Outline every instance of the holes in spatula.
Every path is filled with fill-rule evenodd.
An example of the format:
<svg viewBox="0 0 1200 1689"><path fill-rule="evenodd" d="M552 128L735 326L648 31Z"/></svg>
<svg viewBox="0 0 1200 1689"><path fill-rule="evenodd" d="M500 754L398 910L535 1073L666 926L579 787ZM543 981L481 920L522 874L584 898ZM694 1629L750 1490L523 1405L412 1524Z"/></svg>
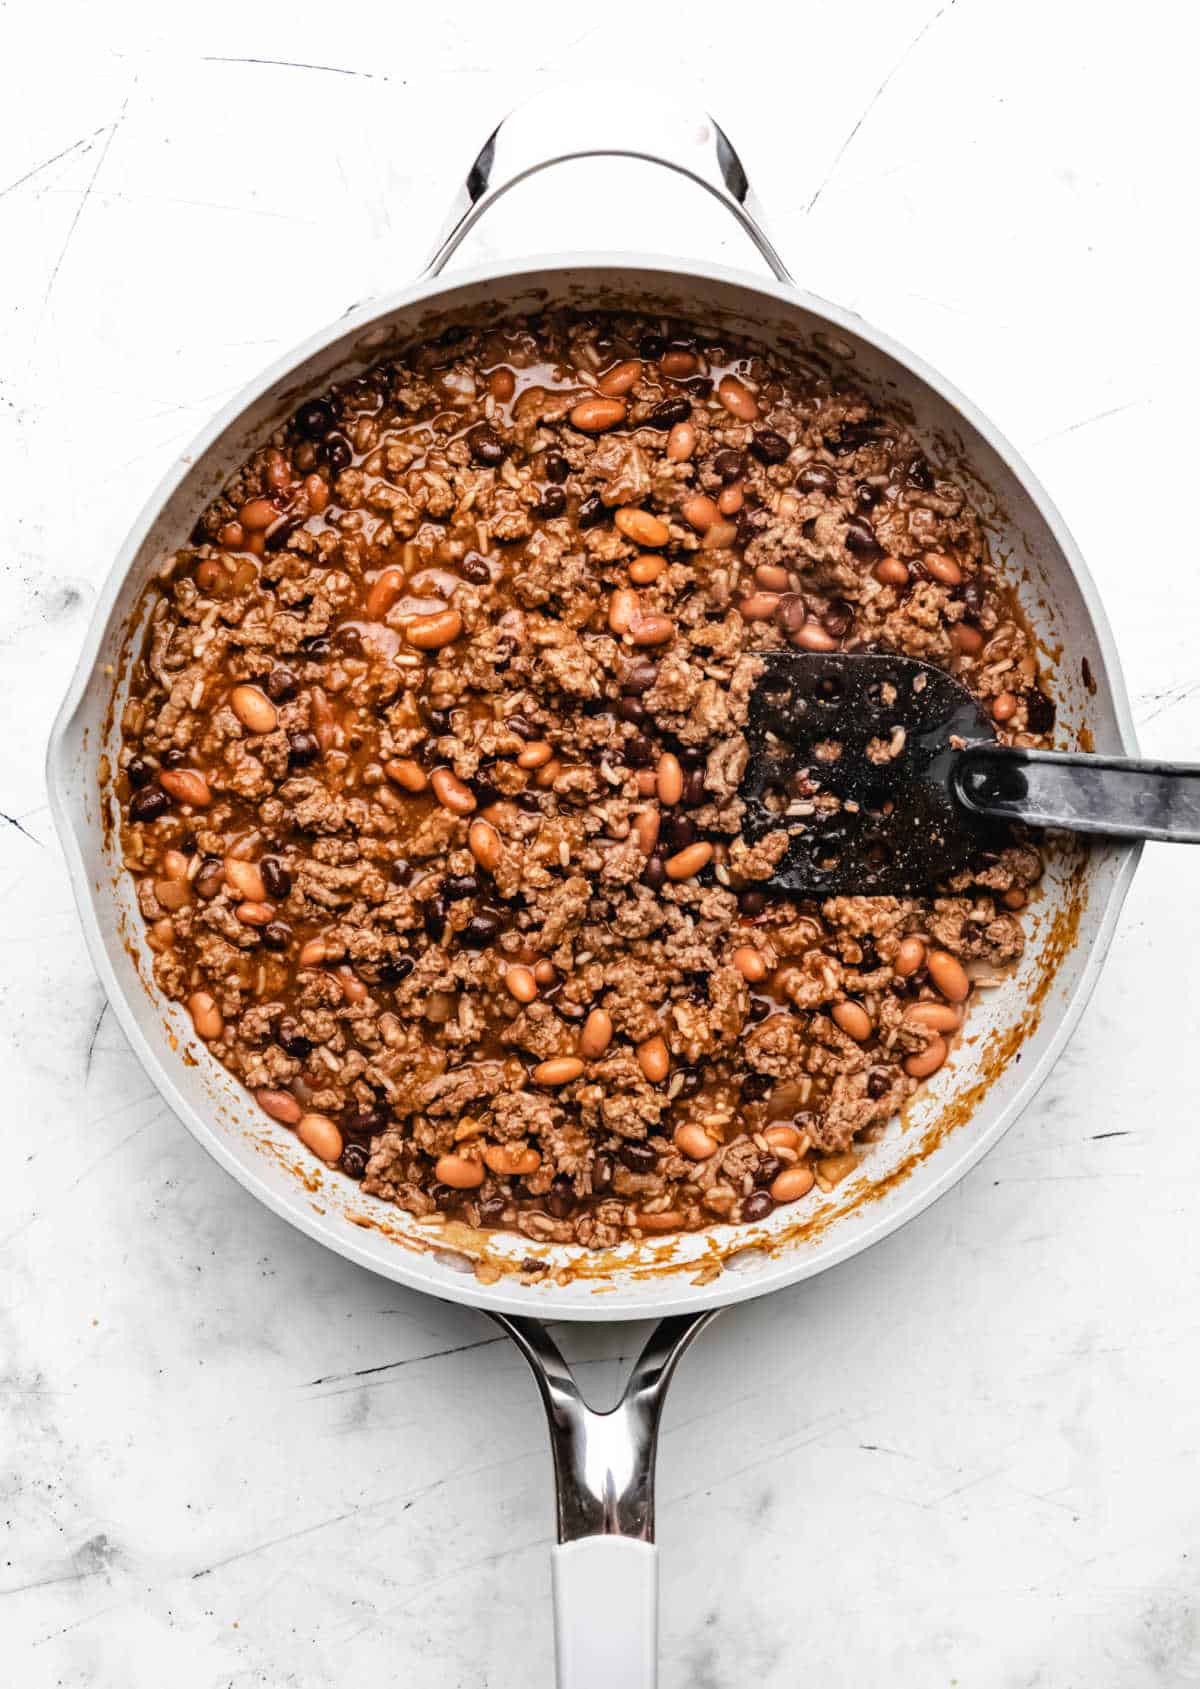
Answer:
<svg viewBox="0 0 1200 1689"><path fill-rule="evenodd" d="M866 688L867 699L877 708L881 710L893 708L899 695L896 684L891 679L881 678L870 682Z"/></svg>
<svg viewBox="0 0 1200 1689"><path fill-rule="evenodd" d="M828 706L838 703L845 693L845 683L843 677L837 674L829 674L819 677L813 689L813 697L817 702Z"/></svg>
<svg viewBox="0 0 1200 1689"><path fill-rule="evenodd" d="M773 710L784 710L793 700L793 690L791 682L783 675L768 673L760 683L759 694L768 707Z"/></svg>
<svg viewBox="0 0 1200 1689"><path fill-rule="evenodd" d="M863 843L861 849L862 858L868 869L874 872L878 872L890 866L895 860L895 851L889 843L880 837L868 837Z"/></svg>

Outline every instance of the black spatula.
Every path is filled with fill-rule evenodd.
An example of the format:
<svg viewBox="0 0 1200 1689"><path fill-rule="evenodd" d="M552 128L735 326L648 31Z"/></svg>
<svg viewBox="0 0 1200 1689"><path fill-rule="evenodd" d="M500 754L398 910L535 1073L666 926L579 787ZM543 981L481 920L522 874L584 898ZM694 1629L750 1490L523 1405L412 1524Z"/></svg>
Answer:
<svg viewBox="0 0 1200 1689"><path fill-rule="evenodd" d="M896 895L922 891L969 862L979 851L1001 845L1008 821L1120 837L1200 843L1200 766L1011 748L995 743L993 724L972 695L946 672L918 660L885 654L787 652L765 653L766 668L752 696L746 733L751 756L739 790L747 808L742 830L751 841L781 828L791 833L790 846L769 884L800 895Z"/></svg>

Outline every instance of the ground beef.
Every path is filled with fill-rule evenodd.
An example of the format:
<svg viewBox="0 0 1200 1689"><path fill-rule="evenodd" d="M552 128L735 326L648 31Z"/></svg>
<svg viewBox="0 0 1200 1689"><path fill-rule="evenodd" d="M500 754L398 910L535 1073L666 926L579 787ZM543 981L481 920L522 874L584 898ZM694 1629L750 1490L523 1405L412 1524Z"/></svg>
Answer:
<svg viewBox="0 0 1200 1689"><path fill-rule="evenodd" d="M812 639L924 656L949 668L1006 719L1001 738L1032 745L1053 717L1032 649L969 501L897 425L799 353L787 365L684 325L576 313L456 332L306 403L213 501L159 583L126 709L115 791L160 990L189 1004L199 1037L312 1150L401 1208L587 1247L762 1215L805 1194L902 1107L944 1042L920 1010L947 1011L927 964L934 949L987 974L1021 954L1020 912L1042 872L1038 851L1016 837L921 898L840 897L812 903L770 890L789 835L743 838L744 728L763 653ZM880 738L869 753L884 766L900 747Z"/></svg>

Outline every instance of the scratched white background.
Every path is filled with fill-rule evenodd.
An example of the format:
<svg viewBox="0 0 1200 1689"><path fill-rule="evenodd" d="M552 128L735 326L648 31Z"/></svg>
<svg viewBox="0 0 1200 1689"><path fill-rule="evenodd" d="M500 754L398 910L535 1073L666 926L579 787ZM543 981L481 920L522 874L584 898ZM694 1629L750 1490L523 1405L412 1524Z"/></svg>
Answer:
<svg viewBox="0 0 1200 1689"><path fill-rule="evenodd" d="M547 1561L553 1519L544 1429L524 1364L481 1317L404 1293L333 1258L253 1204L170 1118L127 1050L90 971L48 817L41 768L45 735L115 546L173 455L244 379L350 302L414 273L473 149L511 102L561 76L634 71L662 88L698 88L742 149L797 277L906 339L976 398L1032 461L1065 512L1099 581L1121 645L1145 751L1200 755L1194 195L1194 43L1186 8L1000 0L806 0L805 5L343 7L264 3L53 5L0 5L0 810L0 1095L0 1672L19 1689L279 1689L392 1684L529 1689L552 1678ZM888 1243L809 1287L726 1315L685 1362L668 1409L660 1469L665 1689L887 1684L895 1689L1134 1689L1199 1683L1200 1145L1196 1108L1200 854L1150 847L1094 1004L1041 1101L951 1197ZM738 235L685 184L621 164L582 167L514 194L472 245L475 254L610 243L751 260ZM608 1387L629 1332L571 1335L588 1380Z"/></svg>

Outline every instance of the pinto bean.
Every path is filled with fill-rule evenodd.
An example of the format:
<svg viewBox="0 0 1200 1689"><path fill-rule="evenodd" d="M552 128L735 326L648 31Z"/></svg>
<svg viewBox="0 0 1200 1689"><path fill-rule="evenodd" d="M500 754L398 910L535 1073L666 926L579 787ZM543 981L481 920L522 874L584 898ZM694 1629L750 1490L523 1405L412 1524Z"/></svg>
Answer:
<svg viewBox="0 0 1200 1689"><path fill-rule="evenodd" d="M1002 691L993 698L990 709L990 713L995 721L1002 724L1010 720L1015 714L1018 707L1018 700L1014 694L1008 691ZM162 784L166 785L166 776L164 775Z"/></svg>
<svg viewBox="0 0 1200 1689"><path fill-rule="evenodd" d="M937 990L951 1003L964 1002L970 991L970 980L959 961L949 952L939 949L929 950L926 963L930 978Z"/></svg>
<svg viewBox="0 0 1200 1689"><path fill-rule="evenodd" d="M817 621L811 620L806 622L793 637L794 644L805 650L826 653L838 650L838 641Z"/></svg>
<svg viewBox="0 0 1200 1689"><path fill-rule="evenodd" d="M963 577L961 568L954 559L942 553L932 552L924 554L922 565L926 573L933 579L946 586L956 586L961 584Z"/></svg>
<svg viewBox="0 0 1200 1689"><path fill-rule="evenodd" d="M629 632L632 622L638 615L640 608L640 600L637 593L628 588L617 588L612 594L610 599L607 619L610 630L619 635Z"/></svg>
<svg viewBox="0 0 1200 1689"><path fill-rule="evenodd" d="M275 911L271 904L249 901L241 901L235 909L236 918L244 924L257 928L264 928L271 924L275 915Z"/></svg>
<svg viewBox="0 0 1200 1689"><path fill-rule="evenodd" d="M906 1072L913 1078L924 1079L939 1070L946 1060L949 1052L945 1039L940 1036L935 1036L923 1051L908 1056L903 1064Z"/></svg>
<svg viewBox="0 0 1200 1689"><path fill-rule="evenodd" d="M780 603L780 595L770 592L756 592L739 601L736 607L743 620L751 622L760 621L768 621L774 619Z"/></svg>
<svg viewBox="0 0 1200 1689"><path fill-rule="evenodd" d="M613 1023L610 1015L604 1009L594 1009L589 1013L581 1032L578 1046L579 1054L588 1060L594 1060L608 1048L613 1035Z"/></svg>
<svg viewBox="0 0 1200 1689"><path fill-rule="evenodd" d="M429 776L416 760L406 758L388 760L383 766L384 773L388 779L408 792L416 794L425 791L429 784Z"/></svg>
<svg viewBox="0 0 1200 1689"><path fill-rule="evenodd" d="M634 832L639 848L644 855L651 856L658 841L661 823L660 811L653 807L648 807L639 812L634 825Z"/></svg>
<svg viewBox="0 0 1200 1689"><path fill-rule="evenodd" d="M584 1072L584 1062L576 1057L563 1056L549 1059L538 1064L532 1069L532 1077L537 1084L550 1087L556 1087L573 1082Z"/></svg>
<svg viewBox="0 0 1200 1689"><path fill-rule="evenodd" d="M670 1070L670 1055L664 1039L659 1035L654 1035L637 1047L636 1054L638 1062L646 1078L652 1083L659 1083L666 1078Z"/></svg>
<svg viewBox="0 0 1200 1689"><path fill-rule="evenodd" d="M251 903L264 903L268 901L265 883L258 865L227 854L224 860L224 874L227 882L240 898Z"/></svg>
<svg viewBox="0 0 1200 1689"><path fill-rule="evenodd" d="M636 1214L635 1221L637 1228L643 1232L664 1233L680 1230L684 1222L684 1215L678 1210L666 1209L650 1213L642 1211Z"/></svg>
<svg viewBox="0 0 1200 1689"><path fill-rule="evenodd" d="M434 1173L437 1180L453 1189L464 1190L474 1189L483 1183L484 1169L480 1162L459 1154L449 1153L439 1157L435 1164Z"/></svg>
<svg viewBox="0 0 1200 1689"><path fill-rule="evenodd" d="M699 360L695 352L682 348L668 348L658 360L660 371L671 380L680 380L696 372L699 368Z"/></svg>
<svg viewBox="0 0 1200 1689"><path fill-rule="evenodd" d="M443 648L458 638L463 628L462 618L457 610L447 609L434 614L410 617L404 624L404 637L409 644L419 649L430 650Z"/></svg>
<svg viewBox="0 0 1200 1689"><path fill-rule="evenodd" d="M666 448L666 455L671 462L686 462L694 453L697 441L696 431L691 421L682 421L675 424L669 433Z"/></svg>
<svg viewBox="0 0 1200 1689"><path fill-rule="evenodd" d="M673 1142L680 1152L691 1160L702 1161L711 1158L720 1147L718 1140L697 1123L688 1122L677 1127L673 1135Z"/></svg>
<svg viewBox="0 0 1200 1689"><path fill-rule="evenodd" d="M435 770L430 779L434 794L443 807L459 815L471 814L476 808L477 801L473 793L449 768L442 767Z"/></svg>
<svg viewBox="0 0 1200 1689"><path fill-rule="evenodd" d="M787 1167L776 1176L768 1188L770 1196L777 1202L788 1203L798 1200L811 1190L815 1182L815 1176L810 1168L806 1166Z"/></svg>
<svg viewBox="0 0 1200 1689"><path fill-rule="evenodd" d="M925 963L925 943L917 936L910 936L901 940L893 964L895 973L905 979L914 973Z"/></svg>
<svg viewBox="0 0 1200 1689"><path fill-rule="evenodd" d="M631 619L628 631L634 645L643 647L659 645L669 641L674 637L675 625L670 617L656 613L638 613Z"/></svg>
<svg viewBox="0 0 1200 1689"><path fill-rule="evenodd" d="M632 505L617 509L614 519L616 526L621 533L638 545L650 548L660 547L666 544L671 536L668 524L651 513Z"/></svg>
<svg viewBox="0 0 1200 1689"><path fill-rule="evenodd" d="M768 970L766 961L761 952L752 946L740 946L732 952L731 963L748 983L758 983L765 980Z"/></svg>
<svg viewBox="0 0 1200 1689"><path fill-rule="evenodd" d="M159 776L161 787L176 801L195 808L206 808L212 803L212 792L205 778L193 769L164 769Z"/></svg>
<svg viewBox="0 0 1200 1689"><path fill-rule="evenodd" d="M678 759L673 753L665 752L659 759L656 776L657 795L662 804L672 806L679 803L684 793L684 777L682 767Z"/></svg>
<svg viewBox="0 0 1200 1689"><path fill-rule="evenodd" d="M735 376L727 375L720 382L717 389L717 397L724 408L741 421L750 422L759 416L759 407L753 394L746 385Z"/></svg>
<svg viewBox="0 0 1200 1689"><path fill-rule="evenodd" d="M403 572L398 567L388 567L381 571L369 587L364 607L367 618L372 621L381 621L404 593L406 582Z"/></svg>
<svg viewBox="0 0 1200 1689"><path fill-rule="evenodd" d="M525 1143L488 1144L483 1151L483 1159L489 1170L499 1177L528 1177L537 1171L541 1164L541 1158L538 1152Z"/></svg>
<svg viewBox="0 0 1200 1689"><path fill-rule="evenodd" d="M876 579L881 584L897 588L903 588L909 581L909 570L903 562L891 556L885 556L874 566L873 573Z"/></svg>
<svg viewBox="0 0 1200 1689"><path fill-rule="evenodd" d="M954 1032L960 1027L962 1020L961 1010L949 1004L923 1000L906 1009L904 1019L910 1023L938 1033Z"/></svg>
<svg viewBox="0 0 1200 1689"><path fill-rule="evenodd" d="M254 734L266 734L272 732L277 725L278 713L273 703L259 687L252 685L238 685L230 693L230 703L239 720Z"/></svg>
<svg viewBox="0 0 1200 1689"><path fill-rule="evenodd" d="M863 1042L870 1038L874 1029L870 1018L863 1006L851 1001L842 1001L834 1005L831 1012L835 1024L845 1033L857 1042Z"/></svg>
<svg viewBox="0 0 1200 1689"><path fill-rule="evenodd" d="M952 627L950 637L955 649L961 654L968 656L978 655L985 643L983 635L975 628L965 622L958 622Z"/></svg>
<svg viewBox="0 0 1200 1689"><path fill-rule="evenodd" d="M468 846L477 863L488 872L494 872L502 857L503 847L500 836L495 827L485 820L477 819L471 823L468 833Z"/></svg>
<svg viewBox="0 0 1200 1689"><path fill-rule="evenodd" d="M606 373L597 383L597 392L608 397L620 397L626 394L636 385L642 374L642 365L640 360L633 359L619 363Z"/></svg>
<svg viewBox="0 0 1200 1689"><path fill-rule="evenodd" d="M530 968L521 964L515 964L507 968L504 974L504 984L509 994L522 1004L532 1003L538 995L538 986L533 973Z"/></svg>
<svg viewBox="0 0 1200 1689"><path fill-rule="evenodd" d="M696 841L665 860L666 875L673 880L685 880L700 872L712 859L714 852L712 844L705 841Z"/></svg>
<svg viewBox="0 0 1200 1689"><path fill-rule="evenodd" d="M649 585L659 578L666 568L666 561L660 556L646 553L634 560L629 566L629 578L637 586Z"/></svg>
<svg viewBox="0 0 1200 1689"><path fill-rule="evenodd" d="M698 531L703 533L719 520L721 513L717 504L711 497L697 492L683 500L680 506L680 513L688 524Z"/></svg>
<svg viewBox="0 0 1200 1689"><path fill-rule="evenodd" d="M288 1091L269 1088L258 1088L254 1094L259 1106L272 1118L288 1126L297 1126L304 1112L295 1097Z"/></svg>
<svg viewBox="0 0 1200 1689"><path fill-rule="evenodd" d="M546 740L534 740L527 744L516 759L518 767L532 771L545 766L553 758L553 748Z"/></svg>
<svg viewBox="0 0 1200 1689"><path fill-rule="evenodd" d="M224 1020L213 996L208 991L196 991L188 997L188 1007L197 1035L206 1041L212 1041L221 1037L224 1029Z"/></svg>
<svg viewBox="0 0 1200 1689"><path fill-rule="evenodd" d="M569 413L569 420L572 426L582 432L595 433L607 430L617 426L625 420L627 409L624 399L600 396L586 399L575 405Z"/></svg>

